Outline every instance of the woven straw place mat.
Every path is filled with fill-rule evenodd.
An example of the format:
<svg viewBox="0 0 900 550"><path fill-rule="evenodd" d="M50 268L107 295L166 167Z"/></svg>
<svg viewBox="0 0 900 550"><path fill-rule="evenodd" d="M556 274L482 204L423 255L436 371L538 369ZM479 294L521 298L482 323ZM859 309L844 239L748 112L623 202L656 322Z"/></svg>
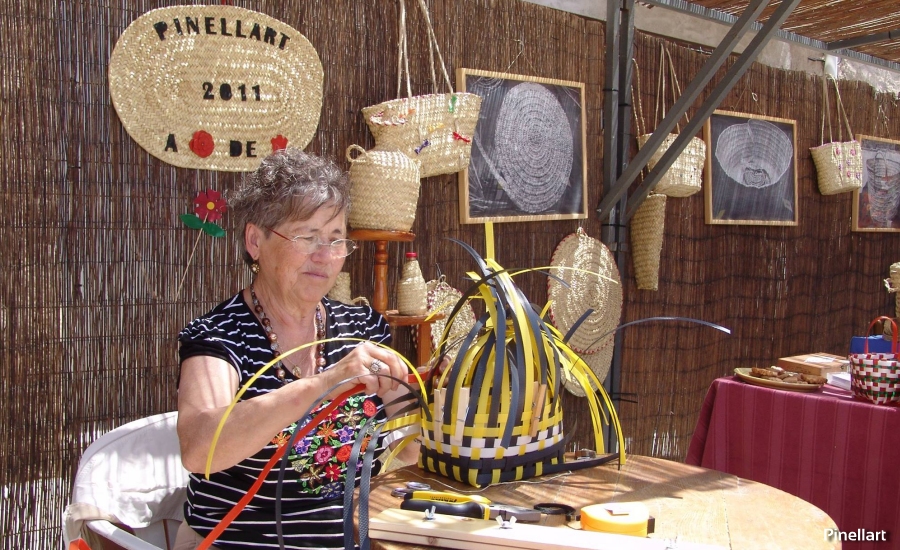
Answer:
<svg viewBox="0 0 900 550"><path fill-rule="evenodd" d="M577 232L569 235L562 240L555 250L551 260L551 266L575 269L551 269L551 273L569 284L568 288L553 277L548 279L548 296L551 301L550 311L552 322L565 335L588 309L594 310L568 340L569 346L579 353L594 373L603 381L608 371L611 359L613 334L603 335L612 331L618 326L621 315L623 296L619 273L612 253L599 241L589 236L580 227ZM572 391L573 385L567 383L567 387Z"/></svg>
<svg viewBox="0 0 900 550"><path fill-rule="evenodd" d="M111 98L124 126L133 139L153 156L179 167L229 171L251 171L257 167L261 158L288 145L304 149L316 132L322 105L323 67L315 49L299 31L278 20L258 12L227 5L161 7L146 13L133 21L118 40L110 59L109 76Z"/></svg>
<svg viewBox="0 0 900 550"><path fill-rule="evenodd" d="M462 292L446 283L443 276L439 279L430 281L426 284L428 313L442 313L446 316L433 322L432 329L432 349L438 349L442 341L443 335L449 321L448 317L458 302L463 297ZM475 323L475 314L470 304L466 303L461 308L457 315L452 321L447 338L447 354L451 361L455 359L463 338L470 332Z"/></svg>

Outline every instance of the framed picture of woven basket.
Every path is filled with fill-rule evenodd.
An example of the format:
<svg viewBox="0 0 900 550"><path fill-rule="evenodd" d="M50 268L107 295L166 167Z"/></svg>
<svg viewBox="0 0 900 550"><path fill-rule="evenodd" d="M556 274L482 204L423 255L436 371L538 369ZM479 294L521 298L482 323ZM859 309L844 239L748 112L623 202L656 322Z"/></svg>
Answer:
<svg viewBox="0 0 900 550"><path fill-rule="evenodd" d="M708 153L706 163L704 192L706 223L711 224L794 226L798 224L798 199L796 157L796 120L716 110L705 123L705 136Z"/></svg>
<svg viewBox="0 0 900 550"><path fill-rule="evenodd" d="M584 83L461 68L457 72L457 89L482 97L481 109L472 142L471 156L468 167L459 173L460 205L460 223L533 221L563 219L582 219L587 217L587 176Z"/></svg>
<svg viewBox="0 0 900 550"><path fill-rule="evenodd" d="M853 193L852 218L852 227L853 231L872 232L900 232L900 175L900 141L874 137L857 135L862 151L862 188Z"/></svg>

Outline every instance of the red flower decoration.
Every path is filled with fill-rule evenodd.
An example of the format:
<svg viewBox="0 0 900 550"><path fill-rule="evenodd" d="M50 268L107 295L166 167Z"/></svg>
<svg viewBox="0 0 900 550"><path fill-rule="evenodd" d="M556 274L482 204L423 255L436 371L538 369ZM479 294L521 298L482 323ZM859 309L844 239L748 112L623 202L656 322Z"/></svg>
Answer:
<svg viewBox="0 0 900 550"><path fill-rule="evenodd" d="M331 464L326 467L325 472L325 476L331 481L336 481L340 478L341 472L341 467L335 464Z"/></svg>
<svg viewBox="0 0 900 550"><path fill-rule="evenodd" d="M195 132L189 143L189 149L201 158L205 158L212 154L215 145L211 134L201 130Z"/></svg>
<svg viewBox="0 0 900 550"><path fill-rule="evenodd" d="M285 149L288 143L288 139L283 136L279 134L274 138L271 139L272 151L273 153L279 150Z"/></svg>
<svg viewBox="0 0 900 550"><path fill-rule="evenodd" d="M352 449L350 445L343 445L338 451L336 455L336 459L340 462L346 462L351 458Z"/></svg>
<svg viewBox="0 0 900 550"><path fill-rule="evenodd" d="M208 190L199 192L194 200L194 213L200 218L207 221L215 221L219 220L227 209L226 201L222 197L220 193L214 190Z"/></svg>
<svg viewBox="0 0 900 550"><path fill-rule="evenodd" d="M375 415L377 411L377 407L372 401L367 399L363 404L363 412L367 417L371 417Z"/></svg>

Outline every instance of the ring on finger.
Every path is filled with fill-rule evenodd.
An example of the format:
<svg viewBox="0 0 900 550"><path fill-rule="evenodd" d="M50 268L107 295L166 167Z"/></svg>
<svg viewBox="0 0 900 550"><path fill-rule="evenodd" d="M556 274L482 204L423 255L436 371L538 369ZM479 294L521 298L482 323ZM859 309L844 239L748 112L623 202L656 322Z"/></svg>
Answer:
<svg viewBox="0 0 900 550"><path fill-rule="evenodd" d="M375 359L368 368L372 374L376 374L384 368L388 366L385 363L377 359Z"/></svg>

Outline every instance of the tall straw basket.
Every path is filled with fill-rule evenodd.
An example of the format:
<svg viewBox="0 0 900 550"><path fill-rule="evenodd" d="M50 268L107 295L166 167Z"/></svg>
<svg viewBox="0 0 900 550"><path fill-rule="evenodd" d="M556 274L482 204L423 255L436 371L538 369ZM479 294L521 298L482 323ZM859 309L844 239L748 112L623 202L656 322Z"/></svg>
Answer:
<svg viewBox="0 0 900 550"><path fill-rule="evenodd" d="M688 197L700 191L706 156L706 143L698 137L693 137L656 185L653 191L671 197ZM673 101L682 94L670 54L666 48L661 46L661 55L656 107L656 124L660 117L665 118L666 86L666 66L671 77ZM637 139L638 147L642 148L653 134L644 132L642 123L643 113L641 104L639 71L635 71L637 86L636 110L635 111L638 134ZM652 170L680 133L680 125L676 124L677 133L669 134L648 161L648 168Z"/></svg>
<svg viewBox="0 0 900 550"><path fill-rule="evenodd" d="M474 93L454 92L436 40L424 0L418 0L427 26L430 50L437 54L447 93L412 96L409 73L405 20L405 1L401 0L400 39L400 57L397 95L400 96L400 86L405 73L407 97L388 101L361 109L365 121L375 139L376 149L401 151L421 162L421 178L457 172L468 167L471 152L471 144L480 110L482 98ZM432 56L432 82L435 92L438 87Z"/></svg>
<svg viewBox="0 0 900 550"><path fill-rule="evenodd" d="M637 289L658 291L658 277L665 222L665 207L667 196L660 194L649 194L632 217L630 230L631 234L632 253Z"/></svg>
<svg viewBox="0 0 900 550"><path fill-rule="evenodd" d="M349 223L355 229L373 229L397 231L409 231L414 224L420 184L419 162L398 151L366 151L358 145L351 145L347 150L346 155L351 164L349 175L351 186L350 193L352 206L350 210Z"/></svg>
<svg viewBox="0 0 900 550"><path fill-rule="evenodd" d="M837 82L826 74L823 78L823 115L820 136L820 146L810 148L810 152L816 167L818 187L823 196L858 190L862 187L862 152L860 143L854 139L847 115L842 102ZM838 126L839 135L837 141L833 141L831 118L827 88L827 81L830 77L834 85L839 118L842 118L846 126L850 140L846 142L842 141L842 127L839 119ZM829 137L829 143L824 143L824 131L826 119L828 123Z"/></svg>

